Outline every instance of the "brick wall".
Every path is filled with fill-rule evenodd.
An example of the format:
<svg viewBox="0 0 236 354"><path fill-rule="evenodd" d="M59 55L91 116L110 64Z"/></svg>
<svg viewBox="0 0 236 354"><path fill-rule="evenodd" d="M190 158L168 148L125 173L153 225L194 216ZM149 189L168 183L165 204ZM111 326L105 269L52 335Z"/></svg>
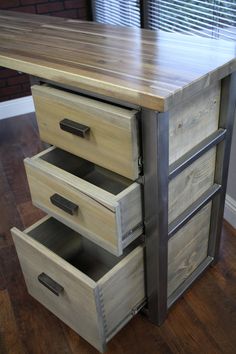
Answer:
<svg viewBox="0 0 236 354"><path fill-rule="evenodd" d="M17 11L35 14L39 14L63 17L68 18L87 20L90 19L90 0L0 0L0 9L7 10ZM24 74L20 74L15 71L3 68L0 67L0 102L25 96L31 95L28 75Z"/></svg>

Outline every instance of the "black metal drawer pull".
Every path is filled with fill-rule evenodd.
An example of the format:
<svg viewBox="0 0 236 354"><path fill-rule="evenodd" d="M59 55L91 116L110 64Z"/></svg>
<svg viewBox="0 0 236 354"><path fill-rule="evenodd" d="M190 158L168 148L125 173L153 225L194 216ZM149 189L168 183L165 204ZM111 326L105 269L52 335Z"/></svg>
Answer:
<svg viewBox="0 0 236 354"><path fill-rule="evenodd" d="M52 292L56 295L59 296L64 290L64 289L61 285L56 282L51 278L44 273L41 273L38 277L38 281L42 284Z"/></svg>
<svg viewBox="0 0 236 354"><path fill-rule="evenodd" d="M85 138L86 134L88 134L90 130L91 129L87 126L73 121L66 118L62 120L61 120L59 124L60 124L60 128L65 131L73 134L80 137Z"/></svg>
<svg viewBox="0 0 236 354"><path fill-rule="evenodd" d="M67 213L71 215L75 215L78 211L79 208L78 205L77 205L63 197L58 194L55 194L50 197L50 199L51 203Z"/></svg>

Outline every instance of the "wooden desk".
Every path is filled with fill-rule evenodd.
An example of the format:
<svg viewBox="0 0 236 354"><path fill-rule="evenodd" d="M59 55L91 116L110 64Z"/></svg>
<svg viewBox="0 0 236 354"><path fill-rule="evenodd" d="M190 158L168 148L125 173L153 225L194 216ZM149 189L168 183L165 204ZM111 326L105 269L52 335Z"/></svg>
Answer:
<svg viewBox="0 0 236 354"><path fill-rule="evenodd" d="M56 220L47 219L23 233L13 228L14 238L29 290L41 302L100 350L104 350L107 341L136 313L146 304L146 312L151 321L159 325L165 320L169 308L218 256L236 98L235 47L233 43L164 32L125 28L79 21L0 11L0 65L30 74L32 78L32 89L41 138L57 147L25 161L33 202L61 222L82 235L85 239L82 263L94 258L99 263L89 264L91 274L79 263L77 267L69 265L68 256L79 246L72 230L66 232L62 224L58 238ZM75 286L72 301L77 291L90 299L89 307L81 317L76 312L76 307L83 311L83 300L77 299L69 317L66 311L67 281L71 289ZM44 264L54 270L49 278L43 271L36 286L31 281L32 276ZM62 304L56 306L49 290L61 298ZM29 260L33 255L38 259L36 269ZM60 271L62 285L54 278ZM64 233L68 233L68 244L64 241ZM72 170L80 165L80 172ZM79 324L79 317L85 324Z"/></svg>

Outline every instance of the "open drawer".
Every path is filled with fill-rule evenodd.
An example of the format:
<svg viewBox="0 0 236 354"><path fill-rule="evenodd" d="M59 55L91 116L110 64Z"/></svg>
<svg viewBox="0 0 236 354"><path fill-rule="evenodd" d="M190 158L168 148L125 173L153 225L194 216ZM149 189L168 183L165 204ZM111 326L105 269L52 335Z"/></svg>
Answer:
<svg viewBox="0 0 236 354"><path fill-rule="evenodd" d="M76 156L54 147L52 147L32 158L25 159L25 164L28 180L33 202L37 206L52 216L63 222L63 223L87 237L91 240L115 255L121 255L125 247L142 234L141 185L105 169L104 169Z"/></svg>
<svg viewBox="0 0 236 354"><path fill-rule="evenodd" d="M126 324L145 300L144 281L143 245L132 245L121 258L115 257L53 218L46 217L22 232L15 228L11 230L18 255L29 293L63 321L99 350L104 351L106 346L106 342L114 336L116 332Z"/></svg>
<svg viewBox="0 0 236 354"><path fill-rule="evenodd" d="M40 135L42 140L97 164L133 180L137 179L139 172L138 160L139 156L137 118L138 111L84 96L47 85L33 85L32 91Z"/></svg>

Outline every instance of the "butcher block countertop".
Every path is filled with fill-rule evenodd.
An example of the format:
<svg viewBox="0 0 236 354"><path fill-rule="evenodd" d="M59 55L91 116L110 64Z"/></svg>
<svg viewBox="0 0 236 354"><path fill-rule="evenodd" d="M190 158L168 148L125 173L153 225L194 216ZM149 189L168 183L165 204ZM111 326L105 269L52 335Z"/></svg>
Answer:
<svg viewBox="0 0 236 354"><path fill-rule="evenodd" d="M172 108L176 104L186 101L193 95L216 80L219 80L236 69L235 53L235 46L233 42L229 42L179 34L120 27L97 23L5 11L0 11L0 65L59 83L132 103L147 108L159 111L165 111Z"/></svg>

